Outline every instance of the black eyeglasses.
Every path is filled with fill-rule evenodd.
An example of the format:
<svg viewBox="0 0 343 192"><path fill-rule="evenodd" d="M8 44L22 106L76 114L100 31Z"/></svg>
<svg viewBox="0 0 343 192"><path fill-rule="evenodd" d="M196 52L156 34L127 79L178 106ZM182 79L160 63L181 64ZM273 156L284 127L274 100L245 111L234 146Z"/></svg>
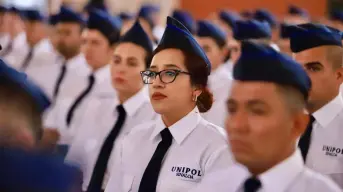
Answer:
<svg viewBox="0 0 343 192"><path fill-rule="evenodd" d="M176 78L179 74L185 74L190 75L190 73L184 71L178 70L169 69L167 70L163 70L159 72L149 71L151 70L142 71L140 72L144 84L152 84L153 82L156 78L158 75L161 81L162 82L166 84L174 82Z"/></svg>

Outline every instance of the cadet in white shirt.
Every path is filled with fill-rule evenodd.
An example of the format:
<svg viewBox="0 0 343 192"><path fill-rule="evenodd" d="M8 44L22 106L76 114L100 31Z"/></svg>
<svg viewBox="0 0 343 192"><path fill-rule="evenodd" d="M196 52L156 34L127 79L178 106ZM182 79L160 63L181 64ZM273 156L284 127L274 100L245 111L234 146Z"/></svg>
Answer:
<svg viewBox="0 0 343 192"><path fill-rule="evenodd" d="M81 35L83 30L86 25L86 20L82 16L71 9L67 7L62 6L58 15L55 16L55 23L54 29L56 33L56 48L60 55L64 56L63 57L60 62L60 69L58 73L58 77L55 82L53 89L53 98L55 101L60 98L62 99L65 97L71 98L70 97L74 98L80 93L87 83L87 78L91 71L84 56L81 52L82 39Z"/></svg>
<svg viewBox="0 0 343 192"><path fill-rule="evenodd" d="M137 21L132 28L123 36L120 39L114 51L114 59L111 65L112 79L112 83L117 92L118 98L114 100L102 99L92 100L91 108L87 108L87 111L83 117L83 122L77 126L79 131L75 135L75 139L71 146L66 158L67 161L81 163L84 179L83 187L84 191L95 192L104 190L111 173L112 161L113 158L120 158L113 155L122 138L130 132L132 128L144 122L151 121L157 116L152 107L147 93L141 80L140 71L144 70L150 65L152 53L152 42Z"/></svg>
<svg viewBox="0 0 343 192"><path fill-rule="evenodd" d="M233 73L234 80L231 92L227 102L228 114L226 124L226 128L229 139L230 147L237 164L227 169L220 170L193 191L200 192L244 192L320 192L341 191L337 185L330 179L312 171L305 167L300 151L296 147L297 140L306 129L309 118L305 110L311 83L310 79L300 65L286 55L280 54L268 45L263 45L247 41L242 43L242 55L235 65Z"/></svg>
<svg viewBox="0 0 343 192"><path fill-rule="evenodd" d="M22 13L24 20L25 25L26 39L29 46L29 52L25 56L24 60L17 66L19 70L24 72L45 91L48 96L52 98L54 84L58 76L58 65L56 65L58 55L51 43L48 37L48 30L45 15L37 10L23 10Z"/></svg>
<svg viewBox="0 0 343 192"><path fill-rule="evenodd" d="M123 139L118 155L113 164L110 180L106 188L107 192L116 191L120 192L137 191L142 192L151 191L188 191L197 185L212 172L228 167L231 163L231 156L226 143L226 137L221 128L214 125L203 119L200 114L209 110L212 104L212 96L207 87L207 79L211 69L210 63L202 49L186 28L175 19L168 17L166 30L161 41L156 50L149 70L141 72L143 82L149 85L149 93L153 108L160 115L156 121L145 122L135 128Z"/></svg>
<svg viewBox="0 0 343 192"><path fill-rule="evenodd" d="M58 102L47 118L45 124L45 126L49 128L57 129L61 132L60 144L70 144L70 134L75 132L72 128L77 127L78 123L82 122L82 116L86 111L89 100L94 97L103 98L103 99L107 98L113 100L116 96L116 94L112 87L111 83L110 66L108 65L111 61L113 57L114 44L118 42L121 24L121 23L107 13L99 10L93 10L90 14L87 24L87 28L82 32L82 39L83 43L81 49L84 54L88 64L91 69L91 73L86 78L86 82L79 93L74 97L65 97Z"/></svg>
<svg viewBox="0 0 343 192"><path fill-rule="evenodd" d="M341 39L341 31L318 24L302 24L304 25L293 26L289 27L291 49L294 54L295 58L305 69L312 81L312 87L308 103L308 109L311 116L311 120L305 133L299 141L299 146L302 151L306 166L318 172L331 177L343 189L343 143L342 139L343 132L342 128L343 122L343 101L339 89L343 79L343 51Z"/></svg>
<svg viewBox="0 0 343 192"><path fill-rule="evenodd" d="M24 23L22 19L21 13L20 9L19 11L16 7L10 7L7 13L8 17L9 22L10 20L9 30L10 40L9 45L11 46L3 47L4 49L2 55L4 61L13 67L17 69L19 69L20 64L24 61L25 57L29 50L29 47L26 40L26 36L24 28Z"/></svg>
<svg viewBox="0 0 343 192"><path fill-rule="evenodd" d="M210 90L213 94L214 98L214 102L211 108L208 112L204 113L203 116L206 120L220 127L224 127L224 124L226 116L226 102L231 86L232 79L231 74L223 63L228 51L226 45L226 36L224 32L217 26L213 24L208 21L199 21L197 29L197 40L200 46L202 47L211 63L212 69L208 84Z"/></svg>

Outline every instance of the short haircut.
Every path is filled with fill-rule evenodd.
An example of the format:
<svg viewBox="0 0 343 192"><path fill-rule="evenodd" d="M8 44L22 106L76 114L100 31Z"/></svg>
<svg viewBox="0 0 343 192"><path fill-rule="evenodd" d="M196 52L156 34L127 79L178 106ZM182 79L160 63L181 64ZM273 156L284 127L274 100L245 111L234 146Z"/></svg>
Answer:
<svg viewBox="0 0 343 192"><path fill-rule="evenodd" d="M19 119L26 122L27 126L26 128L32 133L37 142L41 139L43 133L42 122L42 113L40 109L38 104L31 95L18 84L3 76L0 76L0 109L3 114L1 121L2 125L0 125L10 129L16 129L16 123ZM20 127L22 129L24 127Z"/></svg>
<svg viewBox="0 0 343 192"><path fill-rule="evenodd" d="M290 112L297 112L304 111L305 107L306 109L306 105L307 101L305 99L303 94L297 89L291 86L287 85L277 85L277 89L278 91L282 96L285 101L286 104L289 108Z"/></svg>
<svg viewBox="0 0 343 192"><path fill-rule="evenodd" d="M331 62L333 69L335 70L343 67L343 49L342 47L334 46L328 46L326 49L326 56L328 61Z"/></svg>

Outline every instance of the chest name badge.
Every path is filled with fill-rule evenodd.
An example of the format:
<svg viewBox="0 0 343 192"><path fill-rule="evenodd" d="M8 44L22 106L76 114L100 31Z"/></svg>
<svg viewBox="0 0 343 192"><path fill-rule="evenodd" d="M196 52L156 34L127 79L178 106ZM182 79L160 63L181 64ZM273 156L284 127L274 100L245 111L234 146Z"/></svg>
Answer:
<svg viewBox="0 0 343 192"><path fill-rule="evenodd" d="M343 153L343 148L336 147L332 146L323 145L322 151L326 152L325 153L325 155L330 156L337 157L338 155L342 155Z"/></svg>
<svg viewBox="0 0 343 192"><path fill-rule="evenodd" d="M173 166L171 171L174 173L176 173L176 176L179 177L186 179L191 179L189 180L197 179L202 176L201 170L193 169L187 167L183 167Z"/></svg>

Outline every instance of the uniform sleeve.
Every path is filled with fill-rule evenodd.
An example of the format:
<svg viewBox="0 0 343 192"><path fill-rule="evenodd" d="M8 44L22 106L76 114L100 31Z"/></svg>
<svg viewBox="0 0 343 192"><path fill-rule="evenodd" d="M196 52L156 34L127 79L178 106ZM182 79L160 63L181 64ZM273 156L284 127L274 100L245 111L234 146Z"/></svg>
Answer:
<svg viewBox="0 0 343 192"><path fill-rule="evenodd" d="M119 144L118 150L115 150L115 154L113 161L113 166L111 167L110 176L109 180L106 187L105 192L121 192L123 188L122 184L123 182L123 177L122 179L123 174L122 167L123 148L125 140L125 136Z"/></svg>
<svg viewBox="0 0 343 192"><path fill-rule="evenodd" d="M230 151L228 146L227 145L223 145L223 146L219 148L211 154L205 165L205 171L204 175L205 179L207 174L208 175L213 172L222 170L227 168L233 165L233 158Z"/></svg>

